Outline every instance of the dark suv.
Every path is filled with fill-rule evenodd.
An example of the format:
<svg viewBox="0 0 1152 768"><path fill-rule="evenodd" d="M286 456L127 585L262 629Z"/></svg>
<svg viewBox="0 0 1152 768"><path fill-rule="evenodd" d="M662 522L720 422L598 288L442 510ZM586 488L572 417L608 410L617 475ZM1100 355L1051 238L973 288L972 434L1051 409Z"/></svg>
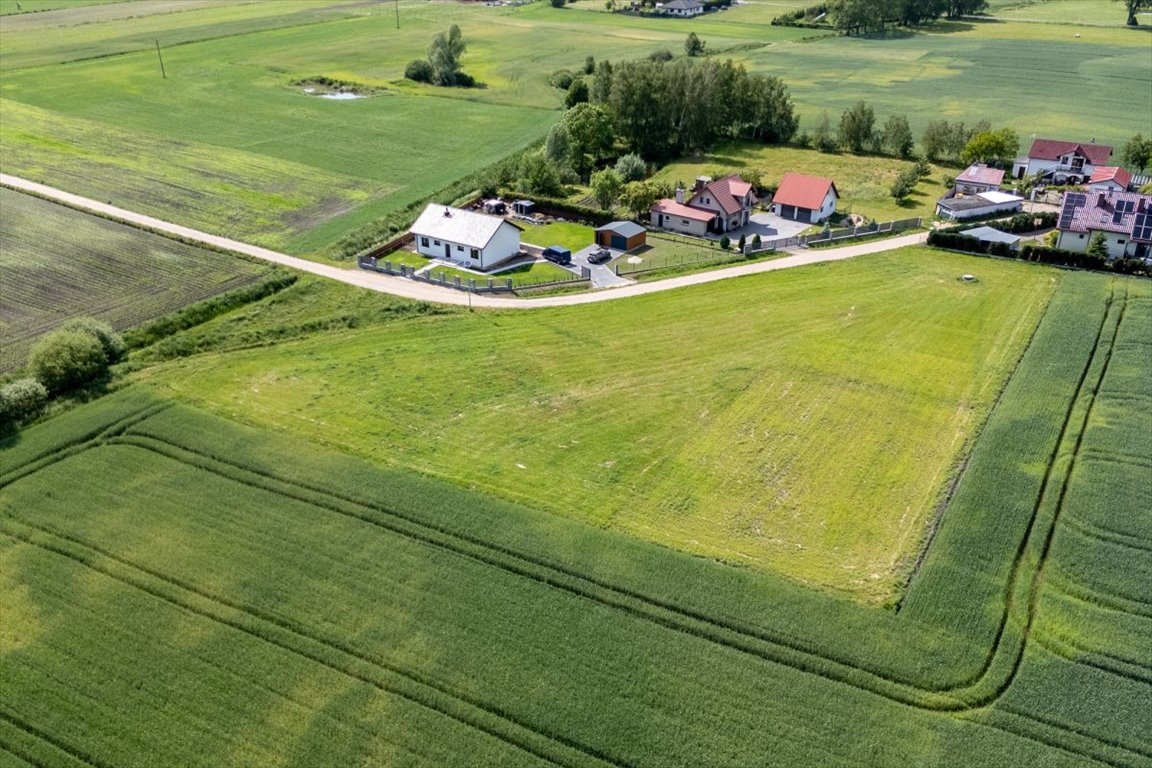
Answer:
<svg viewBox="0 0 1152 768"><path fill-rule="evenodd" d="M588 262L595 265L604 264L612 259L612 253L607 249L602 248L590 254L587 258Z"/></svg>
<svg viewBox="0 0 1152 768"><path fill-rule="evenodd" d="M562 266L568 266L571 262L571 253L569 249L559 246L554 245L544 249L543 254L543 258Z"/></svg>

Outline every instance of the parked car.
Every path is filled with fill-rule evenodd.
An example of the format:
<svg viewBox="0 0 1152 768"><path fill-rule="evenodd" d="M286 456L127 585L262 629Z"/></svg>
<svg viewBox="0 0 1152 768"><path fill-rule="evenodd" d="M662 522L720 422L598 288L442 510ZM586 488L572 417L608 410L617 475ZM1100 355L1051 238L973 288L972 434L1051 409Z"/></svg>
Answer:
<svg viewBox="0 0 1152 768"><path fill-rule="evenodd" d="M543 258L562 266L568 266L571 262L571 254L570 250L561 246L552 245L544 249L543 254Z"/></svg>
<svg viewBox="0 0 1152 768"><path fill-rule="evenodd" d="M601 248L588 256L588 262L591 264L602 264L612 260L612 253L607 249Z"/></svg>

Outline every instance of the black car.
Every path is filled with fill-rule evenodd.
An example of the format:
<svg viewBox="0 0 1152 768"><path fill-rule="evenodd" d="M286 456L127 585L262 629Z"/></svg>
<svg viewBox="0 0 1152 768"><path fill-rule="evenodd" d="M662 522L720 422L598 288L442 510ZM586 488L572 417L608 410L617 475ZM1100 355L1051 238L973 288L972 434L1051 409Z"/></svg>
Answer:
<svg viewBox="0 0 1152 768"><path fill-rule="evenodd" d="M587 257L588 262L591 264L602 264L612 260L612 253L607 249L602 248L594 252Z"/></svg>
<svg viewBox="0 0 1152 768"><path fill-rule="evenodd" d="M561 246L552 245L544 249L543 254L543 258L561 266L568 266L571 262L571 254L570 250Z"/></svg>

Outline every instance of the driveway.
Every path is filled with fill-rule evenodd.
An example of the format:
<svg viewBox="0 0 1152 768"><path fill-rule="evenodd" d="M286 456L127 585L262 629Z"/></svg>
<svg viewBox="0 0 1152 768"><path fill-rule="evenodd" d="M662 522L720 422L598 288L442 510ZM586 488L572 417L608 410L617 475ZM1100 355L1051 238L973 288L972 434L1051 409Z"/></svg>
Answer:
<svg viewBox="0 0 1152 768"><path fill-rule="evenodd" d="M616 275L611 265L617 259L624 255L623 251L608 249L612 254L613 260L597 266L588 262L588 256L601 249L596 245L591 245L572 254L572 265L587 267L590 271L592 286L596 288L608 288L625 286L633 283L634 281Z"/></svg>
<svg viewBox="0 0 1152 768"><path fill-rule="evenodd" d="M742 233L749 242L757 233L764 241L782 238L793 237L808 228L810 224L790 220L768 212L751 214L749 223L745 227L728 233L728 237L734 242L738 241Z"/></svg>
<svg viewBox="0 0 1152 768"><path fill-rule="evenodd" d="M315 262L192 229L17 177L0 173L0 184L139 226L228 250L363 288L414 300L463 306L517 309L579 305L627 298L815 263L836 261L923 243L928 239L926 232L835 248L808 250L786 257L643 283L633 283L613 290L542 297L534 299L500 297L481 294L474 295L444 287L352 267L347 268Z"/></svg>

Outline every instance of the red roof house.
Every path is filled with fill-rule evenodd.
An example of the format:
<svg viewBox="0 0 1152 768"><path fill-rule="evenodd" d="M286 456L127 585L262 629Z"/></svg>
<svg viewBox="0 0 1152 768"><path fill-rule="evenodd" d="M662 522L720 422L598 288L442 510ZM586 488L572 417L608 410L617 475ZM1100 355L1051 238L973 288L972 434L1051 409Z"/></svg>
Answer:
<svg viewBox="0 0 1152 768"><path fill-rule="evenodd" d="M1096 191L1106 190L1117 191L1127 191L1132 181L1130 173L1121 167L1105 166L1096 169L1089 180L1088 185L1089 189Z"/></svg>
<svg viewBox="0 0 1152 768"><path fill-rule="evenodd" d="M1039 174L1045 179L1060 184L1076 184L1086 182L1098 166L1106 164L1112 153L1112 146L1098 145L1093 142L1083 143L1046 139L1035 139L1032 144L1026 157L1017 158L1013 167L1013 176L1018 179Z"/></svg>
<svg viewBox="0 0 1152 768"><path fill-rule="evenodd" d="M1070 192L1065 195L1057 227L1059 231L1057 246L1062 249L1084 252L1098 233L1104 239L1110 258L1131 257L1144 259L1152 256L1152 196L1126 192L1091 191L1087 192Z"/></svg>
<svg viewBox="0 0 1152 768"><path fill-rule="evenodd" d="M818 223L826 219L834 213L839 194L832 180L824 177L811 176L795 173L786 173L773 197L773 211L781 217L809 223Z"/></svg>
<svg viewBox="0 0 1152 768"><path fill-rule="evenodd" d="M955 188L957 193L966 194L979 194L983 192L998 190L1002 183L1005 172L999 169L991 168L981 163L972 165L955 178Z"/></svg>
<svg viewBox="0 0 1152 768"><path fill-rule="evenodd" d="M736 174L714 181L707 177L698 177L691 198L684 200L684 189L677 189L676 199L662 199L650 208L652 226L695 235L703 235L709 232L720 233L741 228L748 223L750 214L757 200L750 183L744 181Z"/></svg>

